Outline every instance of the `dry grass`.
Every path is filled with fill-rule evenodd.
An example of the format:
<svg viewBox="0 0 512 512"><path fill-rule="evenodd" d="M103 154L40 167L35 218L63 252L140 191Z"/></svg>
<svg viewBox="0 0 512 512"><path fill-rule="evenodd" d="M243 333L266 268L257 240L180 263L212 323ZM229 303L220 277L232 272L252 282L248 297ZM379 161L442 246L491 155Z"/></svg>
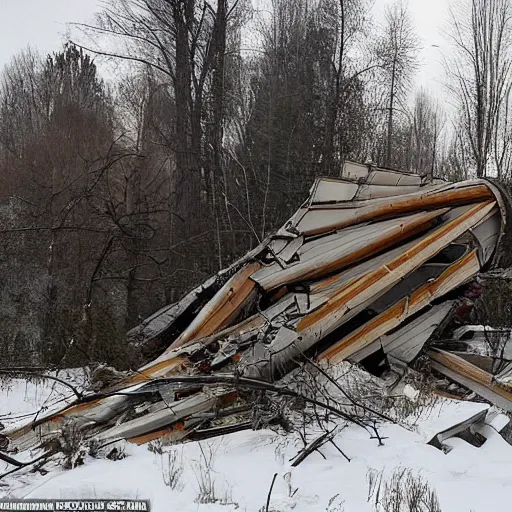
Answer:
<svg viewBox="0 0 512 512"><path fill-rule="evenodd" d="M403 468L397 468L388 480L383 480L383 473L370 470L367 475L368 489L368 502L372 503L373 508L375 512L441 512L440 506L436 491L426 482L420 474L414 474L411 469Z"/></svg>

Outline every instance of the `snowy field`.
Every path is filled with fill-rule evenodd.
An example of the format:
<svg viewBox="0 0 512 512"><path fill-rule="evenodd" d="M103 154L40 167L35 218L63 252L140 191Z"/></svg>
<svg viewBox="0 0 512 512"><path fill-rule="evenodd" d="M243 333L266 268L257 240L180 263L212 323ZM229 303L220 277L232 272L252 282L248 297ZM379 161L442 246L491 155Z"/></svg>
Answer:
<svg viewBox="0 0 512 512"><path fill-rule="evenodd" d="M53 463L46 465L47 474L33 473L25 469L0 480L0 497L35 498L127 498L150 499L153 512L258 511L264 509L273 475L277 473L269 510L283 512L292 511L365 512L374 510L368 500L368 476L371 471L384 471L384 475L390 475L398 468L409 468L423 476L437 492L443 512L509 512L512 489L512 447L506 443L493 427L483 427L482 434L488 439L479 449L456 437L444 442L452 448L447 454L425 443L436 433L489 407L483 404L465 403L441 399L434 406L424 411L415 428L409 430L396 425L381 425L380 435L387 438L382 446L360 427L347 427L336 436L335 443L352 461L347 461L333 444L326 444L294 469L289 462L304 445L294 436L282 436L270 431L246 431L211 440L164 449L163 453L156 453L147 447L123 444L126 457L117 461L88 457L84 465L72 470L64 470ZM55 382L30 383L19 379L0 389L0 421L7 427L11 426L6 417L14 417L16 422L27 422L27 414L34 414L43 406L51 409L72 398L66 388ZM211 480L218 503L197 503L200 493L200 484ZM13 468L0 461L0 474ZM503 416L497 416L492 425L503 424ZM25 454L15 456L28 461L34 454ZM78 386L82 377L69 374ZM210 468L205 476L205 466Z"/></svg>

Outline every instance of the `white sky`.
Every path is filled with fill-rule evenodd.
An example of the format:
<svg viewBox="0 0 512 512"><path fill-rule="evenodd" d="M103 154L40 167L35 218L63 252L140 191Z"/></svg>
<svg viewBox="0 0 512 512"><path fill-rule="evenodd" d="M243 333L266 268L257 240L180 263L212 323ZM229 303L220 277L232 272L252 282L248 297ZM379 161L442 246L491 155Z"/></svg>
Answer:
<svg viewBox="0 0 512 512"><path fill-rule="evenodd" d="M0 17L2 28L0 32L0 70L7 63L13 55L29 45L44 54L59 50L67 32L67 22L84 22L91 21L95 12L100 8L100 0L0 0ZM422 42L423 49L420 54L421 66L416 79L417 85L428 88L435 94L442 96L443 69L441 63L441 52L444 41L440 31L446 20L448 0L409 0L409 6ZM376 18L379 19L384 5L392 0L376 0L375 9ZM438 44L439 48L431 46Z"/></svg>

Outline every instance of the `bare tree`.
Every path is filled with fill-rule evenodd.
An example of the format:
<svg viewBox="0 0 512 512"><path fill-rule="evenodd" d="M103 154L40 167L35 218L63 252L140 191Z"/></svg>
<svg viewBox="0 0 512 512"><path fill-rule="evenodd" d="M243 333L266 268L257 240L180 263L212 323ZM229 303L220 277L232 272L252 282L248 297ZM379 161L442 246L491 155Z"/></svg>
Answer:
<svg viewBox="0 0 512 512"><path fill-rule="evenodd" d="M324 170L327 175L335 173L353 148L355 139L361 139L366 124L362 123L364 115L360 115L356 123L349 122L354 119L354 114L351 110L356 104L361 111L361 94L365 85L372 77L371 73L378 67L377 61L366 47L368 13L372 5L368 0L323 0L319 5L318 13L321 19L318 23L326 33L324 45L327 50L324 80L328 83L325 111L325 130L323 156Z"/></svg>
<svg viewBox="0 0 512 512"><path fill-rule="evenodd" d="M141 64L153 69L155 76L168 93L174 104L172 137L165 142L173 154L170 171L170 188L169 207L171 218L170 229L172 244L181 243L180 251L170 255L174 261L171 267L176 279L167 299L172 300L195 279L202 277L193 263L194 259L206 268L212 265L212 260L203 249L191 251L207 232L211 247L212 231L216 232L219 262L221 258L219 212L219 183L224 178L222 168L223 120L225 109L225 74L226 40L230 22L244 2L219 0L214 5L200 0L111 0L106 4L95 25L81 25L87 33L106 37L98 39L91 50L97 53Z"/></svg>
<svg viewBox="0 0 512 512"><path fill-rule="evenodd" d="M474 166L477 176L485 176L489 171L494 145L495 153L494 166L501 175L509 145L507 131L508 101L510 96L512 61L512 7L509 0L460 0L450 11L450 30L447 36L453 47L452 57L446 57L446 70L450 80L450 89L455 98L457 106L463 114L465 135L469 142Z"/></svg>
<svg viewBox="0 0 512 512"><path fill-rule="evenodd" d="M420 46L407 5L404 0L397 0L391 6L387 6L385 12L385 21L383 33L378 43L377 52L381 59L386 78L387 98L387 125L386 148L386 165L391 166L395 163L392 158L394 121L397 113L404 110L404 102L412 84L412 79L418 65L417 59Z"/></svg>
<svg viewBox="0 0 512 512"><path fill-rule="evenodd" d="M435 100L430 97L426 91L420 90L415 97L412 124L413 135L412 140L411 163L410 170L414 172L432 177L436 174L441 147L441 136L444 128L445 120L444 114L439 104Z"/></svg>
<svg viewBox="0 0 512 512"><path fill-rule="evenodd" d="M443 153L440 159L439 168L439 177L452 181L459 181L468 179L471 166L471 150L466 135L464 119L460 115L451 121L451 127L448 134L445 135L445 140L443 146Z"/></svg>
<svg viewBox="0 0 512 512"><path fill-rule="evenodd" d="M493 141L493 148L494 164L498 179L510 179L512 171L512 124L510 119L512 107L512 80L509 80L506 89L502 104L500 108L498 119L496 120Z"/></svg>

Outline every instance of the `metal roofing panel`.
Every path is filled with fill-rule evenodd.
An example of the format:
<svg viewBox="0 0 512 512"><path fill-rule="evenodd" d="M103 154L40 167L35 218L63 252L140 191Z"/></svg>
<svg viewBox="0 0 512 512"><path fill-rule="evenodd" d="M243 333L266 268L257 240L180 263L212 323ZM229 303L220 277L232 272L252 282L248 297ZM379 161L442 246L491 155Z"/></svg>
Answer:
<svg viewBox="0 0 512 512"><path fill-rule="evenodd" d="M512 413L512 392L497 385L493 380L493 376L481 369L458 356L442 350L436 349L428 352L431 362L432 368L458 383L461 384L495 405Z"/></svg>
<svg viewBox="0 0 512 512"><path fill-rule="evenodd" d="M481 201L494 199L494 195L484 183L467 182L464 184L448 185L433 189L421 190L413 193L394 197L377 199L358 203L356 208L338 208L313 209L307 212L298 223L296 227L298 231L306 235L312 235L337 230L360 223L392 215L403 215L432 208L453 207L458 205L471 204Z"/></svg>
<svg viewBox="0 0 512 512"><path fill-rule="evenodd" d="M410 363L419 353L427 341L450 311L453 305L453 301L447 301L432 308L413 321L396 331L381 338L382 347L386 353L406 363Z"/></svg>
<svg viewBox="0 0 512 512"><path fill-rule="evenodd" d="M446 210L435 210L389 220L359 227L351 228L332 235L316 239L303 245L298 251L299 261L283 269L280 264L276 262L255 272L250 277L267 291L282 285L295 282L301 279L313 279L340 269L383 250L411 235L420 229L424 231L431 227L432 220L446 212Z"/></svg>
<svg viewBox="0 0 512 512"><path fill-rule="evenodd" d="M421 176L414 174L407 174L402 172L390 170L378 169L370 172L366 180L367 184L387 186L397 187L398 186L412 186L419 187L422 181Z"/></svg>
<svg viewBox="0 0 512 512"><path fill-rule="evenodd" d="M279 253L279 258L286 263L289 263L295 256L299 250L300 250L304 243L304 236L300 236L295 238L289 242L283 250Z"/></svg>
<svg viewBox="0 0 512 512"><path fill-rule="evenodd" d="M346 178L357 180L362 178L366 178L368 172L369 166L364 164L357 163L348 161L347 160L344 164L342 172L342 176Z"/></svg>
<svg viewBox="0 0 512 512"><path fill-rule="evenodd" d="M97 437L101 440L134 437L168 425L192 414L206 410L215 405L221 395L226 392L219 391L216 396L201 394L192 397L181 401L175 402L169 407L120 424L109 429L102 433Z"/></svg>
<svg viewBox="0 0 512 512"><path fill-rule="evenodd" d="M419 191L421 187L417 186L391 186L375 185L361 185L360 186L354 198L355 201L362 201L397 196Z"/></svg>
<svg viewBox="0 0 512 512"><path fill-rule="evenodd" d="M311 203L323 203L336 202L351 201L354 197L358 190L359 185L349 181L326 178L320 178L317 183L311 199Z"/></svg>
<svg viewBox="0 0 512 512"><path fill-rule="evenodd" d="M330 298L339 291L340 288L352 280L365 275L373 271L391 259L396 257L413 246L420 239L416 239L409 242L368 260L341 273L316 282L311 285L311 300L316 300L317 298Z"/></svg>
<svg viewBox="0 0 512 512"><path fill-rule="evenodd" d="M324 335L333 330L344 321L344 316L369 300L374 300L390 289L399 280L423 264L481 220L495 206L494 202L487 204L479 204L458 218L437 228L407 251L383 265L374 271L356 280L351 284L343 288L326 304L300 321L297 328L301 331L305 331L315 333L319 328ZM450 278L443 285L449 286Z"/></svg>
<svg viewBox="0 0 512 512"><path fill-rule="evenodd" d="M279 255L284 248L286 248L291 239L287 238L275 237L277 238L272 239L270 243L269 244L269 249L273 254L278 255Z"/></svg>
<svg viewBox="0 0 512 512"><path fill-rule="evenodd" d="M229 325L230 321L236 318L241 309L249 301L254 289L254 281L250 279L250 276L261 268L260 262L254 262L246 265L230 278L208 303L203 307L199 313L190 324L183 332L170 346L167 350L168 352L175 348L179 347L194 339L198 339L212 334Z"/></svg>
<svg viewBox="0 0 512 512"><path fill-rule="evenodd" d="M501 228L501 218L499 212L497 211L489 215L487 219L471 230L471 232L475 237L479 246L479 254L482 265L486 264L491 258L496 248Z"/></svg>
<svg viewBox="0 0 512 512"><path fill-rule="evenodd" d="M479 268L475 251L465 256L460 260L449 267L437 278L427 283L380 314L367 322L324 352L320 357L334 364L351 357L363 348L397 327L407 318L412 316L449 291L457 287L476 274ZM417 345L413 344L404 347L401 351L402 357L415 356L422 346ZM384 349L384 341L381 340L382 345ZM397 358L396 354L391 355Z"/></svg>
<svg viewBox="0 0 512 512"><path fill-rule="evenodd" d="M347 209L321 209L317 210L313 209L306 212L304 216L299 221L296 226L298 232L305 234L323 233L335 230L337 226L344 227L349 224L355 217L356 208L349 208Z"/></svg>

